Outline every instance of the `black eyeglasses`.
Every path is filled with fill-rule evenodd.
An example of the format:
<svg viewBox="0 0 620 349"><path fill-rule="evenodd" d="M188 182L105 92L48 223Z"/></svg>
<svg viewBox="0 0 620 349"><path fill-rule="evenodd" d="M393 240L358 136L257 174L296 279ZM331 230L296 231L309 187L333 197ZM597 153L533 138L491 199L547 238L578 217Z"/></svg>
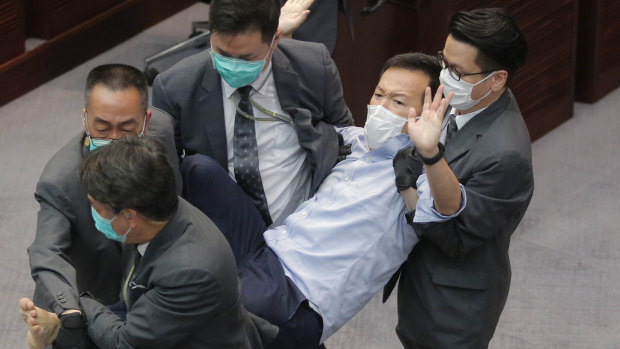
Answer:
<svg viewBox="0 0 620 349"><path fill-rule="evenodd" d="M466 76L484 74L488 74L493 72L497 70L490 70L474 73L460 73L455 71L453 66L451 65L446 61L442 51L438 51L437 56L438 61L442 68L442 69L446 69L447 68L450 75L453 78L457 81L460 81L462 77Z"/></svg>

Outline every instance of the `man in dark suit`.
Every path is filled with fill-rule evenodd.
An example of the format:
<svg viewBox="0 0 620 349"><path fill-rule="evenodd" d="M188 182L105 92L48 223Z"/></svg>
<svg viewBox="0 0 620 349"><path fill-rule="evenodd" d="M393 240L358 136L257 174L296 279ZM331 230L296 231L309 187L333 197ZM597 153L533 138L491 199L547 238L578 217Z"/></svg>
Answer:
<svg viewBox="0 0 620 349"><path fill-rule="evenodd" d="M281 39L281 31L277 30L279 13L278 2L270 0L213 0L210 6L209 17L211 34L211 49L183 60L157 77L153 86L153 104L169 113L175 120L175 137L178 154L185 155L182 165L182 172L191 171L200 155L213 158L229 173L253 200L267 223L278 223L314 192L336 162L339 152L339 140L333 126L352 126L351 115L343 99L342 88L336 67L327 50L320 44Z"/></svg>
<svg viewBox="0 0 620 349"><path fill-rule="evenodd" d="M533 193L533 180L529 134L515 99L505 83L524 62L528 45L514 20L501 9L483 9L456 13L451 18L447 40L439 56L443 69L439 77L447 95L452 94L450 115L442 122L443 115L424 113L417 121L410 112L408 130L418 155L424 162L436 210L443 215L453 215L464 201L467 205L458 216L444 222L413 225L420 238L403 267L398 292L398 323L396 331L405 348L486 348L494 332L508 295L511 275L508 253L510 238L527 209Z"/></svg>
<svg viewBox="0 0 620 349"><path fill-rule="evenodd" d="M42 173L36 188L35 197L40 204L35 241L28 249L32 276L35 282L34 302L39 306L60 316L63 322L71 322L70 317L79 317L79 314L69 315L79 309L78 295L87 289L106 304L118 303L121 278L121 244L104 238L96 229L92 217L86 193L78 181L78 165L83 156L96 147L125 136L147 134L158 138L168 146L169 161L174 170L179 190L181 185L177 159L174 149L172 118L158 109L148 110L148 92L145 78L140 71L127 65L110 64L96 67L88 75L85 91L85 106L82 111L85 130L73 138L50 159ZM88 336L84 335L81 342L73 332L84 333L82 328L63 327L55 344L56 348L88 347Z"/></svg>
<svg viewBox="0 0 620 349"><path fill-rule="evenodd" d="M239 303L236 269L233 254L225 238L211 221L197 209L177 196L173 171L168 163L165 147L153 138L128 137L86 155L79 166L79 179L88 194L92 215L100 235L124 243L122 296L127 308L126 318L119 316L88 293L80 295L79 301L92 341L101 348L263 348L262 335L268 342L278 330L265 321L249 314ZM20 309L29 327L34 349L53 340L54 328L61 326L57 315L35 307L27 298L20 300Z"/></svg>

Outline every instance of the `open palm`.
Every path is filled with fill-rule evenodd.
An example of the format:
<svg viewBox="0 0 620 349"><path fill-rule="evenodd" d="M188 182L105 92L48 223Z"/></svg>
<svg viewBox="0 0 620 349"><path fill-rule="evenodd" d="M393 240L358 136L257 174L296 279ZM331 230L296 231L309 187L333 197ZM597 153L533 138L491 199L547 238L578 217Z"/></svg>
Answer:
<svg viewBox="0 0 620 349"><path fill-rule="evenodd" d="M430 87L426 87L422 112L419 117L416 117L417 113L415 109L411 108L408 115L408 133L418 152L423 156L431 156L436 148L440 137L442 126L443 117L451 99L453 94L451 93L445 98L442 97L443 93L443 86L440 86L431 101L431 92Z"/></svg>
<svg viewBox="0 0 620 349"><path fill-rule="evenodd" d="M315 0L288 0L281 9L279 20L279 29L281 29L284 36L289 36L303 23L310 12L308 9Z"/></svg>

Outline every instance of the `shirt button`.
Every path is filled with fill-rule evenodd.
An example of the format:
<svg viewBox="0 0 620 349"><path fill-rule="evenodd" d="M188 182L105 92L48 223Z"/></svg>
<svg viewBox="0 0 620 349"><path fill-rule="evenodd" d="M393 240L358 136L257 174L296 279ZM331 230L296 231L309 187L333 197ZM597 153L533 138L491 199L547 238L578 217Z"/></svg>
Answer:
<svg viewBox="0 0 620 349"><path fill-rule="evenodd" d="M62 296L63 294L63 292L61 291L59 291L55 294L58 296Z"/></svg>
<svg viewBox="0 0 620 349"><path fill-rule="evenodd" d="M282 234L286 235L284 234L287 234L287 232L288 231L284 230L283 229Z"/></svg>
<svg viewBox="0 0 620 349"><path fill-rule="evenodd" d="M329 199L327 202L328 205L331 205L332 203L331 199L330 201Z"/></svg>
<svg viewBox="0 0 620 349"><path fill-rule="evenodd" d="M346 181L349 181L350 178L347 176L343 179Z"/></svg>
<svg viewBox="0 0 620 349"><path fill-rule="evenodd" d="M370 158L368 156L366 159L366 162L370 162Z"/></svg>
<svg viewBox="0 0 620 349"><path fill-rule="evenodd" d="M304 216L307 216L307 211L304 210L300 213Z"/></svg>

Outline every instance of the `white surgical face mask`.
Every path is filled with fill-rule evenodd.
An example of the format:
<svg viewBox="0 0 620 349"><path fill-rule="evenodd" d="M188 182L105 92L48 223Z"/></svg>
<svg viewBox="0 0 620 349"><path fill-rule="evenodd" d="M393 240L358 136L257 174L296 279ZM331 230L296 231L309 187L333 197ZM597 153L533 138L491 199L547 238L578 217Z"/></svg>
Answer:
<svg viewBox="0 0 620 349"><path fill-rule="evenodd" d="M494 72L485 77L485 78L474 84L469 83L463 80L456 80L450 75L447 68L441 70L439 79L441 84L444 86L444 95L446 96L452 91L454 94L450 103L452 106L458 110L466 110L471 108L478 104L482 100L488 96L491 92L491 89L482 97L476 100L471 99L472 91L474 87L486 80L495 74Z"/></svg>
<svg viewBox="0 0 620 349"><path fill-rule="evenodd" d="M392 137L400 133L407 119L399 116L393 113L387 109L379 105L368 105L367 119L364 128L366 138L369 148L373 149L377 149L387 142Z"/></svg>

